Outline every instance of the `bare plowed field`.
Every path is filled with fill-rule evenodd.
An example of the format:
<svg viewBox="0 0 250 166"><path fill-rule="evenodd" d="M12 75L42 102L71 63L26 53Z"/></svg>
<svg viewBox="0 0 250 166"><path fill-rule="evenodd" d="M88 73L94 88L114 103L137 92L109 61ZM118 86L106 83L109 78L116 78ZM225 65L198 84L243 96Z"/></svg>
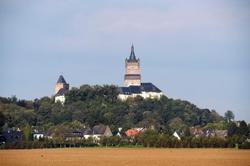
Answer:
<svg viewBox="0 0 250 166"><path fill-rule="evenodd" d="M222 149L165 149L143 148L74 148L69 148L67 149L45 149L23 150L0 150L0 166L13 166L17 165L26 166L161 166L159 165L168 166L250 166L250 150Z"/></svg>

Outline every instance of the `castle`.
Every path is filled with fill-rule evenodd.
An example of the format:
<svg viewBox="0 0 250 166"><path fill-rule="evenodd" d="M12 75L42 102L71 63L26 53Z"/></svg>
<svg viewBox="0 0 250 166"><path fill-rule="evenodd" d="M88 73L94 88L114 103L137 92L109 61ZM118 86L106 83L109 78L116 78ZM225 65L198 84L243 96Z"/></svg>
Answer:
<svg viewBox="0 0 250 166"><path fill-rule="evenodd" d="M140 64L140 59L135 57L134 47L132 44L131 51L129 58L125 58L125 68L124 83L124 87L119 87L118 89L119 93L118 98L123 101L128 99L129 98L133 98L137 96L140 96L144 98L144 99L148 98L155 99L159 99L163 95L162 91L153 84L151 83L141 83ZM69 88L69 84L67 84L65 80L61 74L55 86L55 102L61 102L63 105L65 101L65 92L70 89Z"/></svg>
<svg viewBox="0 0 250 166"><path fill-rule="evenodd" d="M136 59L136 57L134 51L134 47L132 44L130 56L128 60L126 57L125 64L125 70L124 83L127 87L132 85L133 86L140 86L141 84L140 66L140 59Z"/></svg>
<svg viewBox="0 0 250 166"><path fill-rule="evenodd" d="M126 57L125 62L125 70L124 83L124 87L120 87L119 89L119 93L118 98L122 100L126 100L130 97L134 97L139 96L143 97L145 100L146 98L159 99L163 95L162 91L153 84L151 83L141 83L140 65L140 61L139 57L138 60L135 55L134 48L133 44L132 46L130 55L128 59Z"/></svg>
<svg viewBox="0 0 250 166"><path fill-rule="evenodd" d="M63 76L61 75L60 75L57 82L55 86L55 102L61 102L63 105L65 101L65 92L69 90L69 84L67 83L66 82Z"/></svg>

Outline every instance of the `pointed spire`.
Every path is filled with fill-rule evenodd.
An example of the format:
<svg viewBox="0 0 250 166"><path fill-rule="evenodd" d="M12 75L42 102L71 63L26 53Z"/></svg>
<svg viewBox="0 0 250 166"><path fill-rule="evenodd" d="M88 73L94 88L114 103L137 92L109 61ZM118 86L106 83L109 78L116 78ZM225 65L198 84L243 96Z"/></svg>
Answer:
<svg viewBox="0 0 250 166"><path fill-rule="evenodd" d="M136 58L134 51L134 47L132 43L131 49L131 53L129 59L129 60L133 61L137 59Z"/></svg>
<svg viewBox="0 0 250 166"><path fill-rule="evenodd" d="M66 84L66 82L63 76L61 74L58 79L57 83L61 83Z"/></svg>

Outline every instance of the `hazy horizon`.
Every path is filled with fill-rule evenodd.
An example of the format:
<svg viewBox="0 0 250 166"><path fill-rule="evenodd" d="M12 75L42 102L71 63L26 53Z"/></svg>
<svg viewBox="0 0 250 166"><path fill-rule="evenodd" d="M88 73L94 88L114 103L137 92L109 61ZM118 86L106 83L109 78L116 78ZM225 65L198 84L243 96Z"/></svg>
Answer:
<svg viewBox="0 0 250 166"><path fill-rule="evenodd" d="M108 0L99 2L78 0L72 1L46 0L42 1L22 0L0 0L0 51L0 96L7 97L14 95L21 99L31 99L54 95L54 87L58 77L62 74L71 87L78 87L83 84L95 85L112 84L123 86L124 66L125 58L129 57L131 44L135 45L135 54L141 61L142 82L152 82L170 98L187 100L201 108L214 109L222 115L228 110L232 110L237 119L250 121L250 44L250 1L214 0L203 2L195 0L187 1L179 0L173 1L169 0L121 1Z"/></svg>

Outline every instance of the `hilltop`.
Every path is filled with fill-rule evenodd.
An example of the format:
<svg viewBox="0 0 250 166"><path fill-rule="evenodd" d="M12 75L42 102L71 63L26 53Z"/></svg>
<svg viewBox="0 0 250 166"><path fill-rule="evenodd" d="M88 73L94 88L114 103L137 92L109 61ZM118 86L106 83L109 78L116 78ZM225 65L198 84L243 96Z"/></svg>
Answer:
<svg viewBox="0 0 250 166"><path fill-rule="evenodd" d="M139 96L135 98L128 99L127 101L122 101L117 98L118 92L116 86L111 85L97 86L83 85L79 88L73 88L66 93L66 102L63 106L60 102L54 103L54 98L45 97L31 101L19 100L11 98L1 98L1 110L6 118L5 119L6 124L10 127L21 127L27 124L34 126L39 126L47 128L49 126L63 124L77 121L89 127L102 123L110 126L112 130L117 130L118 126L124 129L135 127L153 128L158 131L167 132L170 130L185 130L193 126L204 126L210 123L216 123L222 121L223 117L219 115L216 111L207 109L200 109L195 105L187 101L170 99L166 96L162 96L161 99L144 99Z"/></svg>

